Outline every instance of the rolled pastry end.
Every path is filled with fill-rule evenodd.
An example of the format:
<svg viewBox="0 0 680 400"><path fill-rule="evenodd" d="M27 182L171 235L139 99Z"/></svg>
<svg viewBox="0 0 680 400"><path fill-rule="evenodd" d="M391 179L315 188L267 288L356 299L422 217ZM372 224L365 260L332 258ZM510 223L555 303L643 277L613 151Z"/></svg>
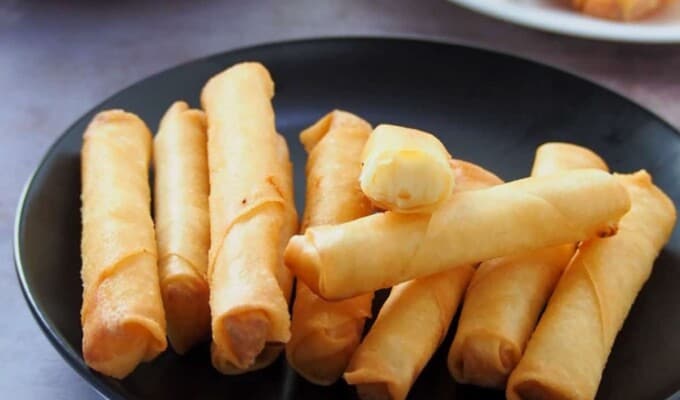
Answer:
<svg viewBox="0 0 680 400"><path fill-rule="evenodd" d="M527 379L522 382L512 386L508 384L508 391L507 398L511 400L570 400L563 391L556 387L551 387L548 383L533 379Z"/></svg>
<svg viewBox="0 0 680 400"><path fill-rule="evenodd" d="M300 344L294 347L288 346L286 355L294 369L306 379L316 384L325 386L333 384L343 374L358 343L360 336L356 334L357 322L350 319L347 323L311 333L300 340Z"/></svg>
<svg viewBox="0 0 680 400"><path fill-rule="evenodd" d="M371 126L366 121L355 115L345 111L335 109L324 116L311 126L301 132L299 137L307 153L310 153L321 140L332 131L337 128L347 130L364 131L371 132Z"/></svg>
<svg viewBox="0 0 680 400"><path fill-rule="evenodd" d="M83 357L87 365L104 374L118 379L122 379L132 372L140 362L151 360L167 348L165 328L159 322L148 317L142 312L133 312L125 310L126 305L116 301L120 298L121 291L127 287L126 280L129 276L128 272L141 269L149 260L149 255L133 256L117 269L117 273L113 274L98 286L95 293L91 293L92 305L84 309L81 318L83 325L83 341L82 345Z"/></svg>
<svg viewBox="0 0 680 400"><path fill-rule="evenodd" d="M366 145L362 156L363 164L359 180L362 191L378 207L392 211L405 213L430 212L451 196L454 183L454 173L450 167L450 156L441 142L431 134L413 129L389 125L380 125L373 131Z"/></svg>
<svg viewBox="0 0 680 400"><path fill-rule="evenodd" d="M258 62L241 62L230 67L209 79L203 88L201 94L201 103L204 109L207 109L206 104L215 102L215 96L221 96L225 90L225 86L229 89L236 85L245 83L255 90L262 90L267 98L271 99L274 95L274 83L269 72L264 65Z"/></svg>
<svg viewBox="0 0 680 400"><path fill-rule="evenodd" d="M378 372L365 369L350 370L343 375L344 380L350 385L356 386L357 393L362 400L392 400L397 398L390 389L390 380Z"/></svg>
<svg viewBox="0 0 680 400"><path fill-rule="evenodd" d="M357 394L361 400L391 400L394 398L389 391L387 384L383 383L364 383L356 386Z"/></svg>
<svg viewBox="0 0 680 400"><path fill-rule="evenodd" d="M221 373L225 375L237 375L262 369L272 364L277 358L283 349L283 343L267 343L264 348L256 358L254 363L250 367L244 368L240 368L230 362L218 348L217 348L213 342L211 349L211 358L213 366Z"/></svg>
<svg viewBox="0 0 680 400"><path fill-rule="evenodd" d="M122 379L132 372L138 364L151 359L160 352L152 350L155 340L146 327L136 322L131 321L118 326L109 327L102 325L96 328L89 336L84 338L83 347L83 356L88 366L104 374L118 379Z"/></svg>
<svg viewBox="0 0 680 400"><path fill-rule="evenodd" d="M448 369L457 382L474 384L480 386L494 388L504 388L509 375L519 361L521 354L520 350L511 342L492 334L481 333L474 335L473 340L464 340L460 346L452 346L448 359Z"/></svg>
<svg viewBox="0 0 680 400"><path fill-rule="evenodd" d="M294 235L289 241L284 253L284 257L285 265L288 266L296 277L301 280L315 293L323 297L322 286L320 283L320 275L321 262L319 254L317 250L313 245L308 237L304 235Z"/></svg>
<svg viewBox="0 0 680 400"><path fill-rule="evenodd" d="M161 290L166 314L168 335L170 343L175 351L179 354L184 354L195 344L209 338L210 322L209 295L209 289L205 280L192 274L184 274L173 275L164 279L161 283ZM182 263L179 259L173 257L167 262L172 263Z"/></svg>
<svg viewBox="0 0 680 400"><path fill-rule="evenodd" d="M598 169L604 171L609 171L608 166L602 158L588 148L570 143L560 142L549 142L541 145L537 148L533 167L531 173L532 176L543 176L552 174L566 170L577 169Z"/></svg>
<svg viewBox="0 0 680 400"><path fill-rule="evenodd" d="M270 326L269 320L264 312L259 310L250 310L233 315L226 316L222 321L223 328L235 357L237 366L243 368L247 368L253 365L257 357L264 349Z"/></svg>

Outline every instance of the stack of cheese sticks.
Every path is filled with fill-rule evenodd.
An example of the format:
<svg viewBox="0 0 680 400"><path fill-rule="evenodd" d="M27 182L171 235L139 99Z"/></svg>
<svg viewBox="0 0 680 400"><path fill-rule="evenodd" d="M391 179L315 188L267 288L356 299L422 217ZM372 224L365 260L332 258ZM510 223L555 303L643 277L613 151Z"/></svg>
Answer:
<svg viewBox="0 0 680 400"><path fill-rule="evenodd" d="M327 386L344 377L362 399L403 399L444 338L460 305L462 310L448 357L448 367L454 380L503 390L510 399L593 399L615 337L675 224L675 207L644 170L628 175L610 174L604 160L586 148L566 143L547 143L538 148L530 177L506 183L479 166L453 158L437 137L419 130L384 124L375 127L351 113L334 110L299 134L307 154L305 208L300 226L294 205L292 167L285 139L276 132L273 105L274 85L267 69L259 63L240 63L209 79L201 94L202 111L178 101L163 116L155 140L141 118L120 110L103 111L94 117L82 138L82 202L83 358L92 369L120 379L167 348L166 335L175 352L182 355L197 344L211 339L211 364L223 374L240 374L268 366L284 351L291 366L308 381ZM372 316L374 291L392 288L365 336L365 321ZM154 164L154 215L152 220L149 166Z"/></svg>

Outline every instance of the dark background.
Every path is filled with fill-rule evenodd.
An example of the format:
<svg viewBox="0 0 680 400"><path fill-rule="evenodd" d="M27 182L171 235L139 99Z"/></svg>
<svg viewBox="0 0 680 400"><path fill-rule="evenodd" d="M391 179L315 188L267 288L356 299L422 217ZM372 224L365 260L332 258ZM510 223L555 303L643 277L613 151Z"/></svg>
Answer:
<svg viewBox="0 0 680 400"><path fill-rule="evenodd" d="M47 148L67 126L94 105L120 89L155 72L200 56L257 43L304 37L350 35L391 35L429 37L499 49L556 65L592 79L630 97L661 115L676 127L680 126L680 45L648 46L609 43L567 38L517 27L474 14L440 0L322 1L311 0L242 2L176 1L103 2L81 1L26 1L0 0L0 91L3 101L0 110L0 255L4 261L0 271L0 397L22 399L94 399L98 396L76 375L50 346L31 317L18 287L12 261L12 228L15 208L22 186Z"/></svg>

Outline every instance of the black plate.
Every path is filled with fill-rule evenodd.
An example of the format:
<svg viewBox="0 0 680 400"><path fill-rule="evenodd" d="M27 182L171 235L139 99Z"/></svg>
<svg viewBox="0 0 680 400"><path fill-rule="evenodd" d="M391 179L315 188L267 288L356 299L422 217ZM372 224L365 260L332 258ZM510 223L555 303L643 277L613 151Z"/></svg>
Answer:
<svg viewBox="0 0 680 400"><path fill-rule="evenodd" d="M120 382L89 371L81 359L79 311L81 300L80 266L79 157L82 131L95 112L116 106L137 113L155 130L160 117L172 101L182 98L197 106L200 87L212 75L234 63L246 60L261 60L270 70L276 83L275 105L278 129L287 137L294 163L297 205L302 211L305 154L296 136L300 130L334 107L356 112L373 123L387 122L417 127L437 134L455 156L479 163L508 180L528 175L536 145L551 140L571 141L590 147L605 157L614 171L630 171L646 168L658 184L680 205L680 141L676 130L649 112L612 92L566 73L512 56L466 47L420 41L389 39L329 39L283 43L237 50L186 64L150 77L118 93L82 117L52 146L27 186L17 214L15 261L25 296L43 331L69 364L106 397L133 399L222 399L226 398L289 399L353 399L353 391L341 382L330 388L319 388L304 381L288 368L283 358L266 370L237 377L221 376L210 367L207 345L181 358L169 351ZM680 238L678 228L657 262L653 275L638 298L616 342L599 389L598 399L660 399L680 388ZM412 399L502 399L502 393L454 384L445 367L445 358L454 329L413 387Z"/></svg>

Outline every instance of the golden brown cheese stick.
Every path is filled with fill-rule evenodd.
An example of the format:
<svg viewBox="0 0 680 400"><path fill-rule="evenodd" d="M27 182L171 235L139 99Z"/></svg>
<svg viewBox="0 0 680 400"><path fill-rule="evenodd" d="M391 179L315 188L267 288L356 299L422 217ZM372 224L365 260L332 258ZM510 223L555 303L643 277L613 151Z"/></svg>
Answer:
<svg viewBox="0 0 680 400"><path fill-rule="evenodd" d="M273 363L278 357L284 348L284 343L271 341L266 343L263 349L256 357L253 363L249 367L245 368L238 367L229 360L228 355L228 350L222 350L213 342L211 346L211 360L216 369L225 374L231 375L240 374L261 369L266 367ZM282 230L282 240L280 246L280 254L282 254L286 244L290 237L298 231L298 221L297 214L293 212L287 213ZM283 264L283 260L281 256L281 263L279 267L276 271L278 280L285 296L286 300L289 301L292 293L292 276L289 271ZM292 170L289 179L290 177L291 196L292 196ZM293 204L292 197L289 201ZM286 152L286 160L288 160L288 156Z"/></svg>
<svg viewBox="0 0 680 400"><path fill-rule="evenodd" d="M503 389L508 376L519 360L529 337L543 308L563 271L574 253L575 244L567 244L499 258L483 262L476 271L467 292L455 335L448 357L448 368L457 382ZM543 176L566 170L584 168L608 169L603 160L591 151L580 146L566 143L546 143L537 149L532 176Z"/></svg>
<svg viewBox="0 0 680 400"><path fill-rule="evenodd" d="M405 399L414 382L445 336L460 301L474 271L473 265L465 265L445 272L399 284L393 288L371 329L353 356L344 378L350 385L355 385L361 399ZM458 177L456 190L472 190L502 183L499 178L477 166L465 162L453 161L453 170Z"/></svg>
<svg viewBox="0 0 680 400"><path fill-rule="evenodd" d="M206 140L206 120L202 111L189 108L185 102L178 101L171 106L162 119L154 143L154 198L156 230L158 245L160 284L166 315L169 341L176 352L182 355L198 342L209 337L210 324L209 289L206 276L208 263L209 234L208 196L209 192Z"/></svg>
<svg viewBox="0 0 680 400"><path fill-rule="evenodd" d="M362 190L373 203L380 208L403 213L430 212L444 202L450 197L454 183L454 178L449 163L452 158L442 143L434 136L424 131L381 123L371 134L362 153L362 167L359 179Z"/></svg>
<svg viewBox="0 0 680 400"><path fill-rule="evenodd" d="M346 112L336 110L329 113L300 134L300 139L309 155L306 167L307 181L306 206L301 229L316 225L341 223L370 214L373 210L370 202L361 192L358 179L361 167L361 153L365 143L371 132L371 126L359 117ZM337 302L325 301L312 292L301 282L297 282L291 327L291 338L286 347L287 358L292 367L306 379L317 384L330 385L340 377L360 340L366 318L371 316L372 293Z"/></svg>
<svg viewBox="0 0 680 400"><path fill-rule="evenodd" d="M653 184L650 176L644 170L634 174L617 176L629 193L632 204L631 210L621 220L618 234L608 239L593 239L582 244L557 286L520 362L510 376L506 394L510 400L567 399L594 399L603 370L615 339L638 293L650 275L654 261L671 234L676 218L675 208L671 200Z"/></svg>
<svg viewBox="0 0 680 400"><path fill-rule="evenodd" d="M365 400L372 399L398 400L405 399L412 385L443 339L474 270L473 265L458 266L451 270L399 284L393 287L374 324L354 354L344 377L348 384L355 385L360 398Z"/></svg>
<svg viewBox="0 0 680 400"><path fill-rule="evenodd" d="M153 222L150 213L150 193L148 172L151 155L152 137L144 122L135 115L119 110L108 110L96 115L85 131L81 157L82 167L82 239L81 243L83 292L81 319L83 334L83 356L88 366L106 375L122 378L129 374L140 362L152 359L167 347L164 311L159 286L157 266L157 253Z"/></svg>
<svg viewBox="0 0 680 400"><path fill-rule="evenodd" d="M333 300L346 298L392 286L397 283L443 271L453 267L506 255L574 242L597 236L607 236L615 232L618 219L628 210L630 203L626 191L612 175L598 170L579 170L543 177L531 177L483 190L460 192L453 195L449 201L430 215L386 213L376 214L338 225L313 227L290 239L285 254L286 262L293 272L315 292L325 298Z"/></svg>
<svg viewBox="0 0 680 400"><path fill-rule="evenodd" d="M201 100L207 115L208 127L208 155L211 189L209 199L211 230L208 277L210 286L211 327L213 340L212 353L213 365L223 373L235 373L266 365L259 356L268 346L279 350L290 337L288 305L287 301L291 288L292 278L282 263L282 251L284 244L297 225L292 191L292 168L285 140L276 132L271 99L274 93L274 85L266 68L259 63L240 63L211 78L202 91ZM275 356L267 356L267 362L273 361Z"/></svg>

